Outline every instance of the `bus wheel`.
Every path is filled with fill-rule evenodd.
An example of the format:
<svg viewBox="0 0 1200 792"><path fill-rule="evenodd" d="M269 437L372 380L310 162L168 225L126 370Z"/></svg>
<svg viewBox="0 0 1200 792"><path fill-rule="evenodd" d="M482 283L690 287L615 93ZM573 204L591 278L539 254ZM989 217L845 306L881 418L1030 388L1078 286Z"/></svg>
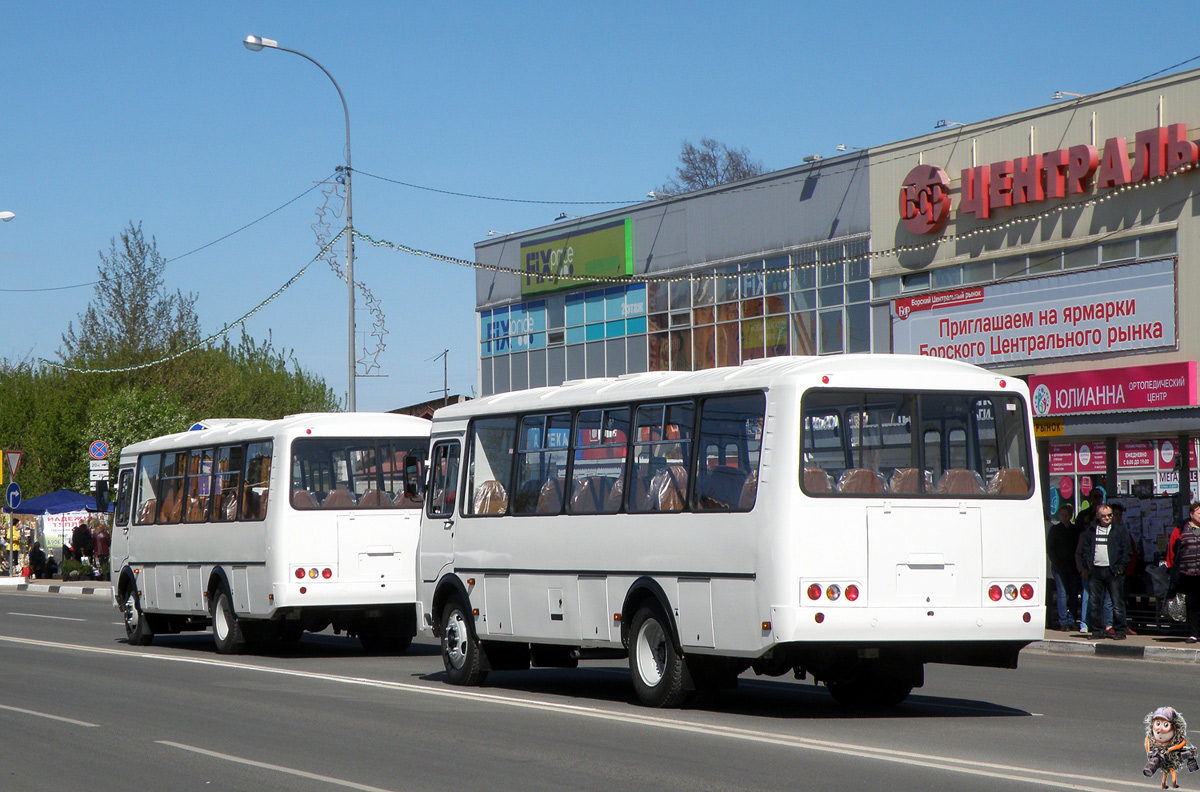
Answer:
<svg viewBox="0 0 1200 792"><path fill-rule="evenodd" d="M226 589L222 588L218 590L217 598L213 607L212 622L212 632L218 653L225 654L240 654L245 652L247 647L247 641L238 618L234 612L229 594Z"/></svg>
<svg viewBox="0 0 1200 792"><path fill-rule="evenodd" d="M442 656L448 679L452 684L468 686L481 685L486 678L488 671L484 664L481 647L476 635L469 610L456 599L452 599L446 606L443 612L441 636Z"/></svg>
<svg viewBox="0 0 1200 792"><path fill-rule="evenodd" d="M121 606L127 636L128 644L142 646L150 645L154 637L154 631L139 606L132 587L125 589L122 595Z"/></svg>
<svg viewBox="0 0 1200 792"><path fill-rule="evenodd" d="M827 681L826 685L831 695L840 705L856 708L886 708L898 705L908 697L913 688L913 684L901 678L893 677L872 678L868 675L860 675L845 681Z"/></svg>
<svg viewBox="0 0 1200 792"><path fill-rule="evenodd" d="M635 692L639 700L647 706L660 707L677 707L684 703L690 693L683 686L684 670L684 660L675 649L668 621L657 604L647 604L639 608L632 621L630 631L629 663Z"/></svg>

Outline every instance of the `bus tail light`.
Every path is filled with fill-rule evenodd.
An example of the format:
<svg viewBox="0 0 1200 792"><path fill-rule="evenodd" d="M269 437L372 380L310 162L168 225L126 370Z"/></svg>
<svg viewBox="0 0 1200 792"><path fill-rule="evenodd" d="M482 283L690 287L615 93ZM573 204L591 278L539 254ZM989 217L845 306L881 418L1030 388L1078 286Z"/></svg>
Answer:
<svg viewBox="0 0 1200 792"><path fill-rule="evenodd" d="M825 594L828 600L835 601L841 596L841 588L836 584L830 584L825 590Z"/></svg>
<svg viewBox="0 0 1200 792"><path fill-rule="evenodd" d="M998 585L994 584L989 587L988 593L989 597L992 601L998 601L1002 598L1003 594L1001 587Z"/></svg>
<svg viewBox="0 0 1200 792"><path fill-rule="evenodd" d="M332 570L327 567L322 570L321 574L322 578L327 580L331 579L332 575Z"/></svg>
<svg viewBox="0 0 1200 792"><path fill-rule="evenodd" d="M1007 584L1004 589L1004 598L1011 601L1016 599L1018 592L1017 586L1013 584Z"/></svg>
<svg viewBox="0 0 1200 792"><path fill-rule="evenodd" d="M302 568L297 568L294 574L297 579L303 579L305 576L305 570Z"/></svg>
<svg viewBox="0 0 1200 792"><path fill-rule="evenodd" d="M314 567L308 570L308 577L311 579L315 579L318 577L319 573L318 569Z"/></svg>
<svg viewBox="0 0 1200 792"><path fill-rule="evenodd" d="M1034 595L1034 589L1032 585L1027 583L1021 585L1019 591L1020 595L1023 600L1031 600Z"/></svg>
<svg viewBox="0 0 1200 792"><path fill-rule="evenodd" d="M846 587L845 592L846 599L852 602L857 600L859 596L859 590L857 586L853 584L851 584Z"/></svg>
<svg viewBox="0 0 1200 792"><path fill-rule="evenodd" d="M821 585L817 583L813 583L808 586L807 591L807 595L810 600L818 600L822 593L822 589Z"/></svg>

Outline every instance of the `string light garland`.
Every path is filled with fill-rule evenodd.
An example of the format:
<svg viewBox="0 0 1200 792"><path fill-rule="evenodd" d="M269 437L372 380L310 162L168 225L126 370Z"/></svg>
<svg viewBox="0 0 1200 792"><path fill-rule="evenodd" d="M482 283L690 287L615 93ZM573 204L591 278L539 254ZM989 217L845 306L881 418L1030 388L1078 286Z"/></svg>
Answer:
<svg viewBox="0 0 1200 792"><path fill-rule="evenodd" d="M345 234L344 229L327 243L316 256L269 296L235 321L205 338L173 354L149 362L121 367L104 369L84 368L72 366L39 357L39 362L56 369L82 374L119 373L140 370L174 360L208 345L216 340L225 336L235 328L241 325L280 296L305 274L309 267L324 256L328 248L334 245Z"/></svg>

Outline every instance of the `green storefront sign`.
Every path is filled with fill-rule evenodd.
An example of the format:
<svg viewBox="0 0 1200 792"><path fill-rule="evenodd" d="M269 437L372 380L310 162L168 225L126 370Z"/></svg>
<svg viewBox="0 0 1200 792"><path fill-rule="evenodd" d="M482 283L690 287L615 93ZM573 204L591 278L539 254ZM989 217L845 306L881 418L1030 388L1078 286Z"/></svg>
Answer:
<svg viewBox="0 0 1200 792"><path fill-rule="evenodd" d="M632 239L632 220L625 219L581 230L573 230L550 237L523 243L521 247L521 294L527 295L581 286L595 278L631 276L633 270Z"/></svg>

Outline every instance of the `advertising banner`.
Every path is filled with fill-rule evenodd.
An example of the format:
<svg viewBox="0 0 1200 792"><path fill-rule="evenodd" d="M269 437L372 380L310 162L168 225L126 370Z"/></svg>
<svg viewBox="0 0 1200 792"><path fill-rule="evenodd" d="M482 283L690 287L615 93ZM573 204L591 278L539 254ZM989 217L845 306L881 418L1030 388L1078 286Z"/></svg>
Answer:
<svg viewBox="0 0 1200 792"><path fill-rule="evenodd" d="M1029 379L1034 416L1045 416L1184 407L1197 405L1197 363L1193 360L1178 363L1099 369L1047 375L1033 375Z"/></svg>
<svg viewBox="0 0 1200 792"><path fill-rule="evenodd" d="M625 219L581 230L574 230L521 244L521 294L527 295L580 286L587 282L586 277L619 277L632 275L632 220Z"/></svg>
<svg viewBox="0 0 1200 792"><path fill-rule="evenodd" d="M902 354L916 354L954 359L979 365L1054 359L1176 347L1175 259L1164 259L1136 264L1083 271L902 298L893 301L892 319L893 351Z"/></svg>

